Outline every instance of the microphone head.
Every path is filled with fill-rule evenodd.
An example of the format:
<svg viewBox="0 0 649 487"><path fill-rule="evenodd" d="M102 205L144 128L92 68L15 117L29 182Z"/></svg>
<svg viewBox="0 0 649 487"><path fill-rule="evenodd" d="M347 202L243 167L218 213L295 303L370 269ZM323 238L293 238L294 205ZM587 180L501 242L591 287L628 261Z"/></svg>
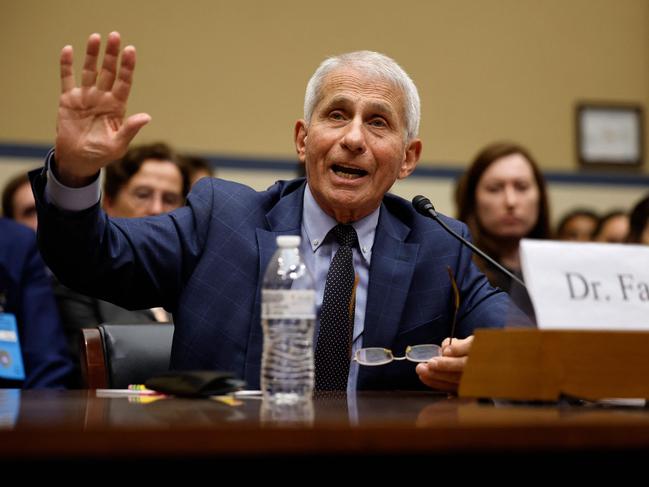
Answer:
<svg viewBox="0 0 649 487"><path fill-rule="evenodd" d="M413 207L417 210L417 212L425 216L430 217L431 213L436 216L436 212L432 203L430 200L422 195L418 195L413 198L412 203Z"/></svg>

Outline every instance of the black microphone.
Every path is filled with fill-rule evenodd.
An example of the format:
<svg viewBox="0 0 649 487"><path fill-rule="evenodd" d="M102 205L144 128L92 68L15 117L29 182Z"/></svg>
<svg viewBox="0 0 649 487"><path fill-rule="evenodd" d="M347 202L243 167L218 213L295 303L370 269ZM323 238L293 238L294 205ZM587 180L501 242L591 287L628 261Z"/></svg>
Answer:
<svg viewBox="0 0 649 487"><path fill-rule="evenodd" d="M474 252L483 258L509 277L526 289L526 287L523 281L469 241L464 238L449 227L446 223L441 220L432 203L429 199L421 195L418 195L413 198L412 203L413 207L422 215L433 219L445 229L450 234L462 243L470 248Z"/></svg>

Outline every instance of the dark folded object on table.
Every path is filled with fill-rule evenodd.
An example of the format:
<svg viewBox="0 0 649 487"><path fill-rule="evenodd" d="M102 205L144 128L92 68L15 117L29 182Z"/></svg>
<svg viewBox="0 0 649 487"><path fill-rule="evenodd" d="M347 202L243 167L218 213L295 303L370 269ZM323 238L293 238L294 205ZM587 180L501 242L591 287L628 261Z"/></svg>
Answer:
<svg viewBox="0 0 649 487"><path fill-rule="evenodd" d="M244 387L245 382L234 377L232 373L220 371L212 371L199 370L195 371L172 371L148 379L145 383L146 387L153 390L167 394L189 397L205 397L215 395L220 395L235 391Z"/></svg>

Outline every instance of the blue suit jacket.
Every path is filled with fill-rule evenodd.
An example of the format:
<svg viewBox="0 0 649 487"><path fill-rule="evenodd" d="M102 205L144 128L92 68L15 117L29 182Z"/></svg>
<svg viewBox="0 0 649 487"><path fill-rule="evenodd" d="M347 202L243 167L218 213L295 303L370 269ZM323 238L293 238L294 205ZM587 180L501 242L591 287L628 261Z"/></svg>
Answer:
<svg viewBox="0 0 649 487"><path fill-rule="evenodd" d="M204 178L192 189L187 206L168 214L142 219L108 219L98 206L78 213L63 212L43 203L44 178L33 172L33 178L39 216L39 234L41 249L47 263L65 285L131 309L163 306L173 313L175 325L171 364L174 369L217 369L233 371L253 388L259 387L262 335L260 320L260 287L265 269L275 249L277 235L301 233L304 179L277 183L264 192L257 192L247 186L217 179ZM423 343L439 343L449 335L453 311L453 300L447 265L452 268L461 289L462 299L456 335L465 338L478 326L503 326L511 305L507 295L493 288L472 263L471 253L432 221L417 214L406 200L387 194L383 201L372 254L363 345L391 348L396 354L402 354L406 346ZM395 362L381 367L363 367L359 376L358 389L422 388L411 363ZM454 220L446 219L447 223L467 237L466 226Z"/></svg>
<svg viewBox="0 0 649 487"><path fill-rule="evenodd" d="M15 315L26 376L24 382L0 379L0 387L49 388L62 388L69 384L73 366L67 351L67 345L52 292L50 280L38 251L35 234L31 229L7 219L0 218L0 294L4 310Z"/></svg>

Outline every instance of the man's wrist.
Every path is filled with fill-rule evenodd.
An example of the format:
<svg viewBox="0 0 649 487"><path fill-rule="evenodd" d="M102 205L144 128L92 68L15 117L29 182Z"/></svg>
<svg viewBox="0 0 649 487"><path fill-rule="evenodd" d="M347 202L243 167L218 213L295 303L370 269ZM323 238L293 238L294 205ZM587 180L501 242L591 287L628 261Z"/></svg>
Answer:
<svg viewBox="0 0 649 487"><path fill-rule="evenodd" d="M47 201L62 209L72 211L80 211L91 207L99 202L100 196L99 173L98 173L83 185L77 187L68 185L68 181L61 181L59 172L57 170L55 159L55 153L53 149L48 155L46 163L47 171L47 182L45 190L45 194Z"/></svg>
<svg viewBox="0 0 649 487"><path fill-rule="evenodd" d="M68 171L62 170L56 160L55 151L53 151L50 159L49 160L49 168L58 182L62 185L69 188L82 188L91 185L99 176L99 172L90 176L80 176L73 174Z"/></svg>

